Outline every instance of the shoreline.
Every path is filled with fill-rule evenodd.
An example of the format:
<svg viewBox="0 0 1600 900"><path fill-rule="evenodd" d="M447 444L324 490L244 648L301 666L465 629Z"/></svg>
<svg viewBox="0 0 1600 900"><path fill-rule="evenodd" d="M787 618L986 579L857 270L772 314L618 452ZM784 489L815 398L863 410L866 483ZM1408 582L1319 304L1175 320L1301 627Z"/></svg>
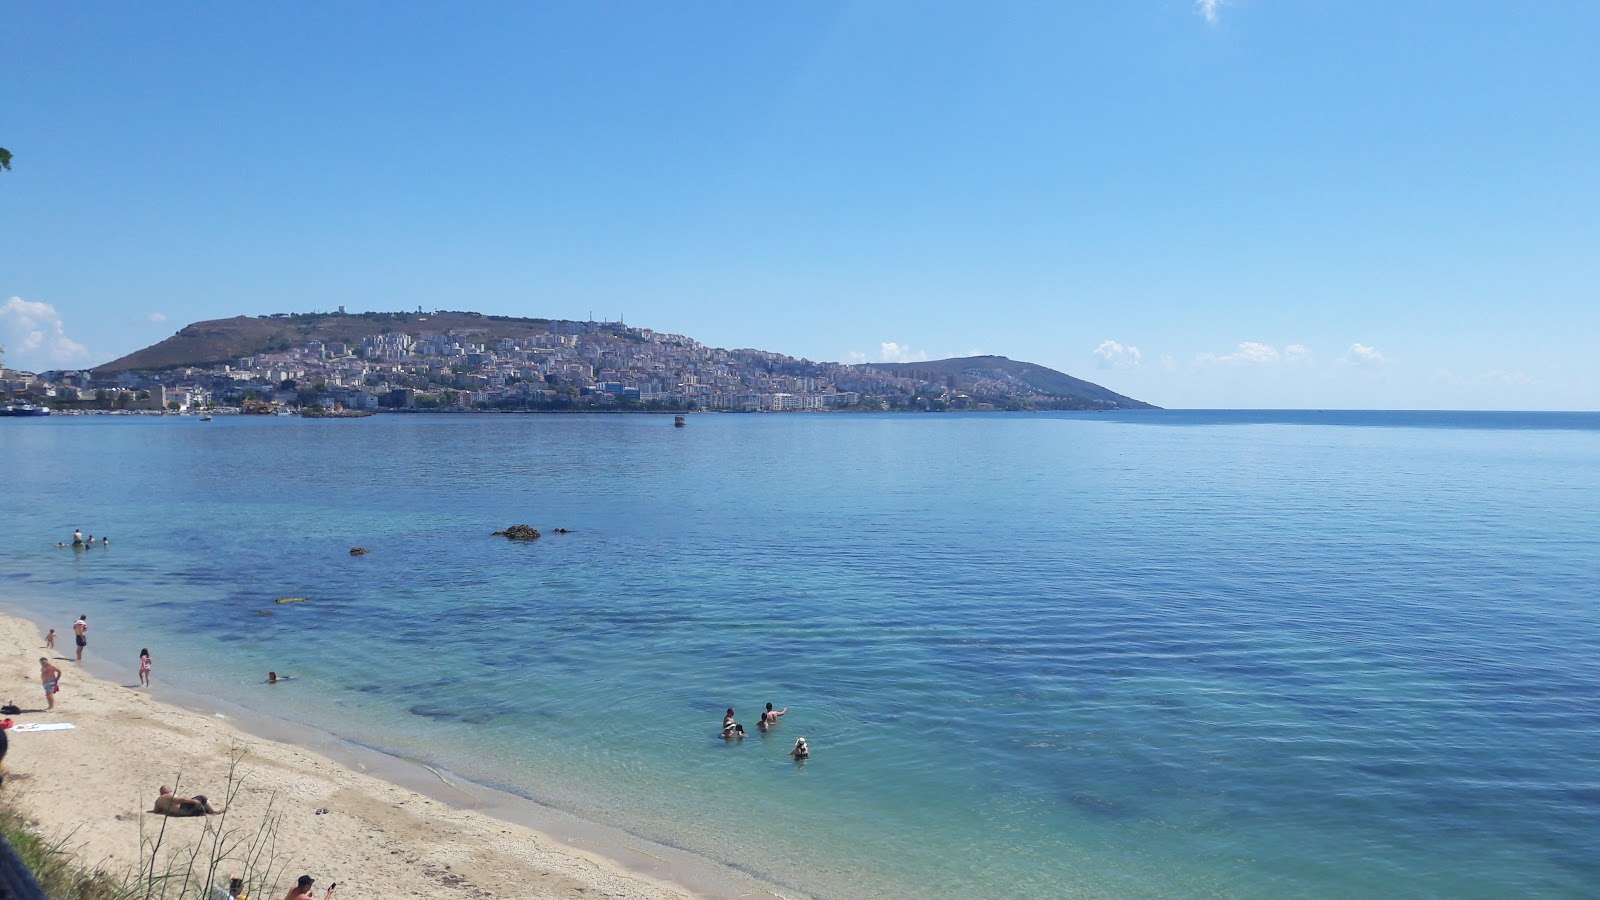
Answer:
<svg viewBox="0 0 1600 900"><path fill-rule="evenodd" d="M5 764L7 790L47 840L70 834L66 850L82 862L114 871L136 868L142 835L166 824L167 834L196 839L204 826L192 819L171 819L147 813L160 785L180 780L178 794L206 793L220 807L232 753L243 749L242 784L227 823L253 832L269 815L281 815L276 854L288 864L261 896L279 897L302 871L317 877L318 888L339 881L339 897L606 897L663 900L691 897L785 897L776 888L703 857L654 842L295 722L276 719L179 690L129 687L72 662L70 637L43 651L43 628L9 610L0 614L5 699L26 711L12 717L19 723L73 723L74 730L13 734ZM36 660L43 654L64 671L55 711L45 713Z"/></svg>

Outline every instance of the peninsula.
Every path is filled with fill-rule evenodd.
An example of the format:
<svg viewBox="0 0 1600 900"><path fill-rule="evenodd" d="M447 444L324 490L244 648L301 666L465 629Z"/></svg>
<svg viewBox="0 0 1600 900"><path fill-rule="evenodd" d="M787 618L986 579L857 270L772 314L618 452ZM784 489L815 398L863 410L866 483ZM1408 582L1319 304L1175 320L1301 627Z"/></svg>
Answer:
<svg viewBox="0 0 1600 900"><path fill-rule="evenodd" d="M757 411L884 410L1095 410L1154 409L1151 405L1043 366L992 356L909 363L849 364L813 361L762 350L712 348L685 336L611 322L519 318L450 311L347 314L343 312L234 317L191 324L164 341L89 370L34 373L0 372L8 396L50 405L57 410L112 408L167 410L237 407L250 411L561 410Z"/></svg>

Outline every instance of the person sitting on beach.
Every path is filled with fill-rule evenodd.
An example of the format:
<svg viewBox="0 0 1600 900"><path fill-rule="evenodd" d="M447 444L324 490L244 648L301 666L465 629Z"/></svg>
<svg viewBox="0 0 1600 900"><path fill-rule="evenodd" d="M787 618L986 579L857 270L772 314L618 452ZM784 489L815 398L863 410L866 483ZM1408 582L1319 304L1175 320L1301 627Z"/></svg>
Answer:
<svg viewBox="0 0 1600 900"><path fill-rule="evenodd" d="M192 798L176 795L169 786L163 785L151 811L174 817L189 817L223 813L225 809L214 809L204 795L197 795Z"/></svg>
<svg viewBox="0 0 1600 900"><path fill-rule="evenodd" d="M735 711L732 707L728 708L723 721L721 736L728 739L737 738L743 738L745 733L742 725L735 720Z"/></svg>
<svg viewBox="0 0 1600 900"><path fill-rule="evenodd" d="M295 886L285 895L284 900L310 900L315 879L309 875L302 875ZM324 900L328 900L332 895L337 885L336 882L328 888L324 895Z"/></svg>
<svg viewBox="0 0 1600 900"><path fill-rule="evenodd" d="M806 738L801 737L796 740L795 745L788 755L798 760L808 759L810 754Z"/></svg>
<svg viewBox="0 0 1600 900"><path fill-rule="evenodd" d="M758 727L764 731L777 724L778 718L786 714L787 710L786 706L783 710L774 711L772 703L768 702L765 709L758 722Z"/></svg>

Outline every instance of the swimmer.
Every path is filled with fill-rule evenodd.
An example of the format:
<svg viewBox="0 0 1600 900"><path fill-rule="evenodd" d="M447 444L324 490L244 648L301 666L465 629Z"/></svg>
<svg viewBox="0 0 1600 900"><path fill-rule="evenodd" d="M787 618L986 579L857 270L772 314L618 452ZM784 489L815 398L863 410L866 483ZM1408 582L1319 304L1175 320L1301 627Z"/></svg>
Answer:
<svg viewBox="0 0 1600 900"><path fill-rule="evenodd" d="M723 721L721 736L726 739L743 738L745 733L742 725L735 720L735 711L732 707L728 708Z"/></svg>
<svg viewBox="0 0 1600 900"><path fill-rule="evenodd" d="M267 681L268 684L274 684L293 679L297 676L289 675L280 675L274 671L269 671Z"/></svg>
<svg viewBox="0 0 1600 900"><path fill-rule="evenodd" d="M808 759L810 754L806 738L801 737L796 740L794 748L787 754L798 760Z"/></svg>
<svg viewBox="0 0 1600 900"><path fill-rule="evenodd" d="M787 710L786 706L783 710L774 711L772 703L768 702L765 709L758 722L758 727L764 731L777 724L778 718L786 714Z"/></svg>

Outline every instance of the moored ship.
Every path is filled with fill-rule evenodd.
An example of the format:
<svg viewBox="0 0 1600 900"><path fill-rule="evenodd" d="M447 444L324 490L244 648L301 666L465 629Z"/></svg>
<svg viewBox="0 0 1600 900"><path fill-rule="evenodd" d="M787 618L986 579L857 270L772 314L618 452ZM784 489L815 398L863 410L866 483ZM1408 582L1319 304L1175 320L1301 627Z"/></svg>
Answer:
<svg viewBox="0 0 1600 900"><path fill-rule="evenodd" d="M49 407L26 402L16 402L0 406L0 416L15 417L47 416L51 414Z"/></svg>

